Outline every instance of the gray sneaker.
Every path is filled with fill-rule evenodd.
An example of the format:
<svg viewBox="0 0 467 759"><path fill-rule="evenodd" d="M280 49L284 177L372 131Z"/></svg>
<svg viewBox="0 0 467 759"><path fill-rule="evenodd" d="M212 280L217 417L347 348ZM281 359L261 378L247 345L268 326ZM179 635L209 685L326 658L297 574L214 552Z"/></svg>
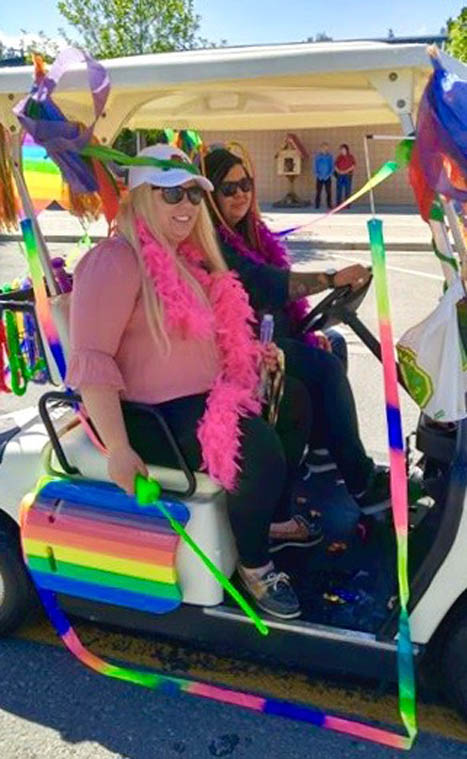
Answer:
<svg viewBox="0 0 467 759"><path fill-rule="evenodd" d="M238 573L242 584L248 592L254 599L257 606L272 616L283 619L290 619L300 617L301 611L298 599L290 583L289 576L283 572L278 572L273 569L266 572L263 576L258 578L249 576L239 566Z"/></svg>

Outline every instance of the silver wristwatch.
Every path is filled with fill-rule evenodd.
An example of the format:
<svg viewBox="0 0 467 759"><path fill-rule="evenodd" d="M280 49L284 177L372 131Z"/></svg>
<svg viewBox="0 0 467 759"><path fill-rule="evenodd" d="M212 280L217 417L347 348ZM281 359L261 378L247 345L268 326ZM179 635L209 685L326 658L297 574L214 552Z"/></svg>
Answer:
<svg viewBox="0 0 467 759"><path fill-rule="evenodd" d="M335 288L334 280L338 272L335 268L328 268L325 272L327 283L328 288L333 289Z"/></svg>

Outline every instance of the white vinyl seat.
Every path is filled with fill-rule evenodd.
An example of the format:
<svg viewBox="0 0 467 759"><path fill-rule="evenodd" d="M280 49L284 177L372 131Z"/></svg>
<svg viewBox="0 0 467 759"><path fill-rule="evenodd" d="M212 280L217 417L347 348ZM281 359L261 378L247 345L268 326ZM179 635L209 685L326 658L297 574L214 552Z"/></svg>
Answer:
<svg viewBox="0 0 467 759"><path fill-rule="evenodd" d="M91 479L110 481L107 469L107 460L105 456L91 441L81 424L79 424L63 432L60 436L60 442L68 462L79 470L82 476ZM150 475L159 482L164 489L183 493L187 488L187 480L182 470L163 467L148 465ZM222 492L222 487L205 474L197 472L195 473L196 485L195 500L210 498ZM52 468L56 471L62 471L59 462L54 452L52 452L50 461Z"/></svg>

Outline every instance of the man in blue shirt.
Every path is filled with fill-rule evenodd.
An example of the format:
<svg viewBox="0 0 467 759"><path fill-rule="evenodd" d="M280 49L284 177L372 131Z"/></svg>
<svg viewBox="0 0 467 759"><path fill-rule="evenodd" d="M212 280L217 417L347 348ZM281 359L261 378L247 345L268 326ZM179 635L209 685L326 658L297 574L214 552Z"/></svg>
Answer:
<svg viewBox="0 0 467 759"><path fill-rule="evenodd" d="M316 155L314 161L314 170L316 177L316 185L315 208L320 209L321 197L323 186L325 187L327 203L328 208L332 209L331 179L334 169L334 160L329 151L329 144L325 142L320 145L320 150Z"/></svg>

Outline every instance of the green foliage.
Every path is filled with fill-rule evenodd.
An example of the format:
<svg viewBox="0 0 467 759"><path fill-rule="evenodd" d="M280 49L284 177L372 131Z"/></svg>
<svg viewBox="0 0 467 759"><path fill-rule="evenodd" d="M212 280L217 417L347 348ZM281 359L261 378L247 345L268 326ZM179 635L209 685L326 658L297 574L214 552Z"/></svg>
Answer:
<svg viewBox="0 0 467 759"><path fill-rule="evenodd" d="M27 63L32 63L32 55L33 53L41 55L47 63L53 62L60 50L60 46L57 41L50 38L42 31L39 31L36 36L30 36L23 28L21 31L22 36L20 42L20 48L26 59Z"/></svg>
<svg viewBox="0 0 467 759"><path fill-rule="evenodd" d="M28 33L22 28L17 48L7 47L0 40L0 60L11 58L24 58L26 63L32 63L32 53L41 54L46 62L51 63L56 57L60 49L59 41L49 38L43 31L39 31L35 36Z"/></svg>
<svg viewBox="0 0 467 759"><path fill-rule="evenodd" d="M462 61L467 62L467 8L465 5L457 18L448 20L447 25L448 36L447 51L452 55Z"/></svg>
<svg viewBox="0 0 467 759"><path fill-rule="evenodd" d="M58 0L58 8L61 14L80 35L80 44L94 56L100 58L108 58L187 49L199 46L200 41L197 35L199 27L199 17L194 11L193 0Z"/></svg>

